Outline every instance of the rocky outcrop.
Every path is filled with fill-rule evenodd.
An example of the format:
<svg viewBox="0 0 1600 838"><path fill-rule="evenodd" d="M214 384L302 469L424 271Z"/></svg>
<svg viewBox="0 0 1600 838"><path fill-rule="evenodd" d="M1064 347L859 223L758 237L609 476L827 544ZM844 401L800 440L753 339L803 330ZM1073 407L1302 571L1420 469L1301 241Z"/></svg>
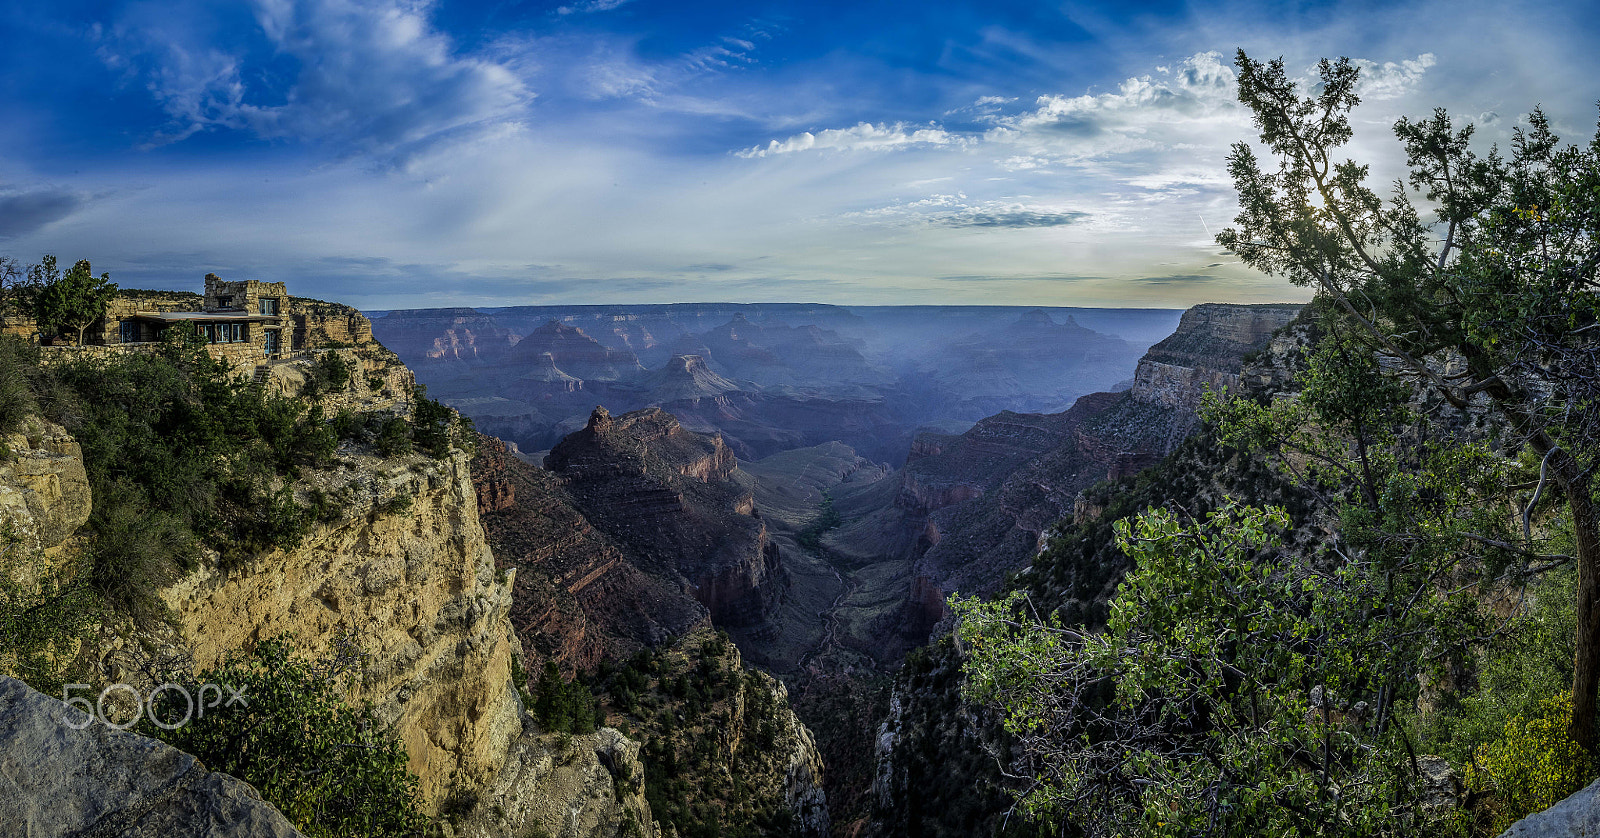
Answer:
<svg viewBox="0 0 1600 838"><path fill-rule="evenodd" d="M553 838L611 838L622 835L655 838L660 835L643 792L644 766L640 758L640 744L612 728L602 728L591 734L578 736L542 732L530 722L522 736L515 742L498 777L479 797L475 809L462 821L457 833L465 838L500 838L507 835L547 835Z"/></svg>
<svg viewBox="0 0 1600 838"><path fill-rule="evenodd" d="M562 673L592 672L603 658L622 659L641 649L683 634L708 619L708 612L691 596L679 574L655 572L622 541L600 530L587 518L558 475L507 455L500 440L481 436L472 468L479 495L484 529L501 568L516 570L511 619L524 646L528 672L538 672L546 661L555 661ZM512 498L504 504L485 498Z"/></svg>
<svg viewBox="0 0 1600 838"><path fill-rule="evenodd" d="M1191 411L1197 409L1203 390L1239 389L1239 365L1245 355L1262 348L1276 331L1294 320L1303 306L1293 304L1248 306L1228 304L1201 304L1185 312L1174 334L1153 346L1139 363L1131 392L1134 399L1144 404Z"/></svg>
<svg viewBox="0 0 1600 838"><path fill-rule="evenodd" d="M700 355L673 355L662 368L650 372L636 380L633 385L651 401L657 404L714 397L743 389L740 385L714 372Z"/></svg>
<svg viewBox="0 0 1600 838"><path fill-rule="evenodd" d="M80 446L63 427L29 416L18 432L0 436L0 527L9 529L25 548L43 550L57 546L88 520L91 512L90 489Z"/></svg>
<svg viewBox="0 0 1600 838"><path fill-rule="evenodd" d="M216 665L227 653L262 639L285 634L308 656L324 655L341 635L353 635L370 659L352 699L374 701L383 721L394 724L420 782L425 807L432 809L455 790L479 788L493 778L519 728L519 701L511 685L512 658L521 652L509 625L513 576L497 572L477 517L477 498L464 452L437 460L422 455L386 460L348 448L341 449L338 469L317 473L297 487L307 503L312 491L322 492L337 517L319 524L297 549L260 554L241 567L223 568L212 562L163 593L181 622L189 651L200 668ZM132 678L115 655L101 661L108 681Z"/></svg>
<svg viewBox="0 0 1600 838"><path fill-rule="evenodd" d="M119 838L295 838L301 834L248 784L225 774L208 771L195 758L155 740L104 725L14 679L0 676L0 819L5 834L23 836L115 836Z"/></svg>
<svg viewBox="0 0 1600 838"><path fill-rule="evenodd" d="M532 362L529 369L519 377L517 391L525 398L542 398L565 394L577 393L583 389L583 380L568 374L557 366L554 354L550 352L541 352Z"/></svg>

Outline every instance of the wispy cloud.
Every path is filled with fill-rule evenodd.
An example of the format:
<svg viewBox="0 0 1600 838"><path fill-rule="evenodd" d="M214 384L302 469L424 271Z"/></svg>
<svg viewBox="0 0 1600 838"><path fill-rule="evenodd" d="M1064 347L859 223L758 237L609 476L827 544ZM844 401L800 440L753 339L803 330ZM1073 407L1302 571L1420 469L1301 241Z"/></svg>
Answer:
<svg viewBox="0 0 1600 838"><path fill-rule="evenodd" d="M772 140L765 146L758 146L735 152L742 158L761 158L798 152L830 150L853 151L864 150L879 151L918 146L963 146L972 142L971 138L962 137L935 126L916 126L898 122L893 124L862 122L848 128L803 132L783 140Z"/></svg>
<svg viewBox="0 0 1600 838"><path fill-rule="evenodd" d="M270 59L242 46L233 51L209 44L204 29L172 22L141 7L108 29L99 30L98 56L109 66L139 79L172 118L171 124L150 139L155 144L178 142L202 130L243 129L263 138L321 142L362 153L389 155L471 127L518 118L534 94L514 72L491 59L462 53L430 22L432 3L401 0L254 0L251 11L259 31L271 48Z"/></svg>
<svg viewBox="0 0 1600 838"><path fill-rule="evenodd" d="M585 2L557 7L556 12L561 15L566 15L590 13L610 11L619 8L631 0L588 0Z"/></svg>

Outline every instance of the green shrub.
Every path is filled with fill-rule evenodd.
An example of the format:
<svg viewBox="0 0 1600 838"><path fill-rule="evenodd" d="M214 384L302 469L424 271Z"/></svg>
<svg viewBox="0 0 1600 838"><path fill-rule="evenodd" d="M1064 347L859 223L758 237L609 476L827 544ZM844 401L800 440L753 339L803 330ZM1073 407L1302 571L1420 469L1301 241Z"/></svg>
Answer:
<svg viewBox="0 0 1600 838"><path fill-rule="evenodd" d="M383 422L375 440L375 447L382 456L387 457L403 456L411 453L413 448L409 426L402 417L390 416Z"/></svg>
<svg viewBox="0 0 1600 838"><path fill-rule="evenodd" d="M535 691L532 709L538 722L548 731L582 735L595 732L597 716L596 701L592 691L580 680L564 681L553 661L546 661Z"/></svg>
<svg viewBox="0 0 1600 838"><path fill-rule="evenodd" d="M87 547L86 581L109 609L130 619L136 625L146 629L172 622L171 613L158 593L194 566L199 554L199 546L192 532L175 515L146 508L135 493L118 484L112 484L115 488L98 499L89 525L94 537Z"/></svg>
<svg viewBox="0 0 1600 838"><path fill-rule="evenodd" d="M37 350L18 337L10 335L0 335L0 434L14 432L20 428L24 419L38 410L29 374L29 369L37 367Z"/></svg>
<svg viewBox="0 0 1600 838"><path fill-rule="evenodd" d="M348 390L354 380L355 369L337 352L328 351L323 353L311 364L302 393L306 398L317 398L324 394L344 392Z"/></svg>
<svg viewBox="0 0 1600 838"><path fill-rule="evenodd" d="M0 673L19 678L42 692L56 693L65 679L56 653L69 650L73 643L84 637L93 624L96 609L94 595L81 584L62 580L67 574L53 574L36 551L27 548L22 539L9 524L0 525Z"/></svg>
<svg viewBox="0 0 1600 838"><path fill-rule="evenodd" d="M165 730L145 720L142 731L198 757L208 767L249 782L310 838L412 835L423 825L417 807L417 778L407 771L407 756L394 733L383 726L370 703L352 708L341 695L345 678L352 674L348 660L311 661L295 654L288 635L259 643L248 655L230 658L224 665L200 674L185 685L198 698L201 684L217 684L241 691L245 702L220 703L173 730ZM160 693L151 716L170 724L183 717L187 706L181 694L170 690Z"/></svg>
<svg viewBox="0 0 1600 838"><path fill-rule="evenodd" d="M1560 693L1545 699L1531 718L1519 716L1507 723L1501 738L1479 747L1465 773L1466 784L1474 792L1493 792L1491 833L1499 833L1521 818L1549 807L1587 785L1596 773L1594 763L1579 745L1569 737L1567 727L1572 711L1570 693Z"/></svg>

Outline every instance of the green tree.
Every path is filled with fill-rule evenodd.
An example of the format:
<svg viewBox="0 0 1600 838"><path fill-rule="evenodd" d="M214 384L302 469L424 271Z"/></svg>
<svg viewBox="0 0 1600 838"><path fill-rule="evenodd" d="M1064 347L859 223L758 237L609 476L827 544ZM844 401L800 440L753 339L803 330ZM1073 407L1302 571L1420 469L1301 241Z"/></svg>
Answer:
<svg viewBox="0 0 1600 838"><path fill-rule="evenodd" d="M343 694L360 661L359 651L344 640L329 659L312 661L295 654L288 635L261 642L246 655L234 656L221 666L181 682L195 706L178 690L162 690L141 730L200 758L208 768L230 774L250 783L311 838L333 838L351 835L398 836L415 834L423 823L417 808L417 778L407 770L407 756L395 735L381 723L371 703L352 707ZM205 684L222 685L222 694L202 689Z"/></svg>
<svg viewBox="0 0 1600 838"><path fill-rule="evenodd" d="M1448 834L1460 828L1453 813L1423 808L1419 770L1405 727L1394 723L1395 709L1415 694L1416 664L1462 612L1434 586L1391 586L1395 570L1378 561L1352 561L1336 567L1283 550L1279 534L1290 525L1284 510L1248 508L1230 501L1198 522L1162 509L1117 522L1117 543L1137 564L1119 588L1105 633L1085 632L1030 613L1021 594L1000 602L952 599L964 651L967 698L997 707L1022 756L1020 809L1031 818L1090 836L1295 836Z"/></svg>
<svg viewBox="0 0 1600 838"><path fill-rule="evenodd" d="M34 286L33 295L34 314L40 329L54 331L75 330L78 345L82 344L84 330L104 313L106 305L119 289L110 280L109 273L104 273L98 278L93 275L89 260L80 260L64 275L57 270L55 257L47 254L40 264L30 268L30 283Z"/></svg>
<svg viewBox="0 0 1600 838"><path fill-rule="evenodd" d="M1424 120L1401 119L1394 127L1411 171L1386 200L1366 184L1369 167L1334 155L1353 135L1348 116L1357 103L1358 69L1346 59L1320 62L1316 95L1302 98L1281 60L1259 63L1238 52L1239 99L1248 106L1276 166L1265 170L1249 144L1235 143L1228 162L1242 205L1235 226L1216 237L1247 264L1316 289L1351 327L1350 333L1456 410L1488 405L1508 421L1510 449L1528 448L1540 462L1538 486L1524 509L1524 553L1532 554L1530 518L1549 481L1561 490L1576 538L1578 620L1572 691L1571 736L1594 751L1597 691L1600 687L1600 514L1595 495L1596 440L1600 440L1600 342L1594 339L1599 317L1600 135L1588 146L1561 146L1538 109L1514 136L1509 157L1472 151L1473 126L1456 127L1443 109ZM1407 185L1433 206L1433 221L1425 221L1410 197Z"/></svg>

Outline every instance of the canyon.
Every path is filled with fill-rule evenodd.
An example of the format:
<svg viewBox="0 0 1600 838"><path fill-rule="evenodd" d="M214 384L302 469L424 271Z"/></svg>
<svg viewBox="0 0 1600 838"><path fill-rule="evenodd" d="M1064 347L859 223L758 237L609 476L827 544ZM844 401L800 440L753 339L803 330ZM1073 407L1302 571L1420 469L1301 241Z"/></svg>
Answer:
<svg viewBox="0 0 1600 838"><path fill-rule="evenodd" d="M1130 475L1171 453L1194 428L1203 391L1240 385L1241 362L1296 316L1299 306L1213 306L1176 313L1137 313L1121 323L1142 345L1097 332L1120 322L1094 310L854 310L825 306L692 306L391 312L335 351L371 379L368 388L320 394L330 410L405 412L410 376L478 422L479 433L439 457L342 443L330 467L307 470L290 488L297 501L327 509L300 544L225 564L215 555L161 593L179 623L172 633L129 640L103 634L86 657L104 682L136 679L149 649L207 666L262 639L286 634L313 656L355 637L370 659L351 697L370 702L401 739L428 813L449 820L458 834L666 835L714 810L753 824L779 816L800 835L895 831L883 809L918 784L899 755L939 713L901 689L887 706L884 677L939 631L948 595L995 592L1049 544L1060 520L1094 515L1096 484ZM0 513L45 556L65 556L92 506L77 446L66 429L36 420L6 441L17 456L0 465ZM528 710L541 671L593 689L601 712L595 732L569 736L542 727ZM715 765L741 765L754 798L736 805L697 740L717 741ZM286 363L268 385L292 394L315 374ZM697 783L681 807L649 782ZM916 671L944 684L951 670L935 660ZM893 359L891 342L919 349Z"/></svg>

